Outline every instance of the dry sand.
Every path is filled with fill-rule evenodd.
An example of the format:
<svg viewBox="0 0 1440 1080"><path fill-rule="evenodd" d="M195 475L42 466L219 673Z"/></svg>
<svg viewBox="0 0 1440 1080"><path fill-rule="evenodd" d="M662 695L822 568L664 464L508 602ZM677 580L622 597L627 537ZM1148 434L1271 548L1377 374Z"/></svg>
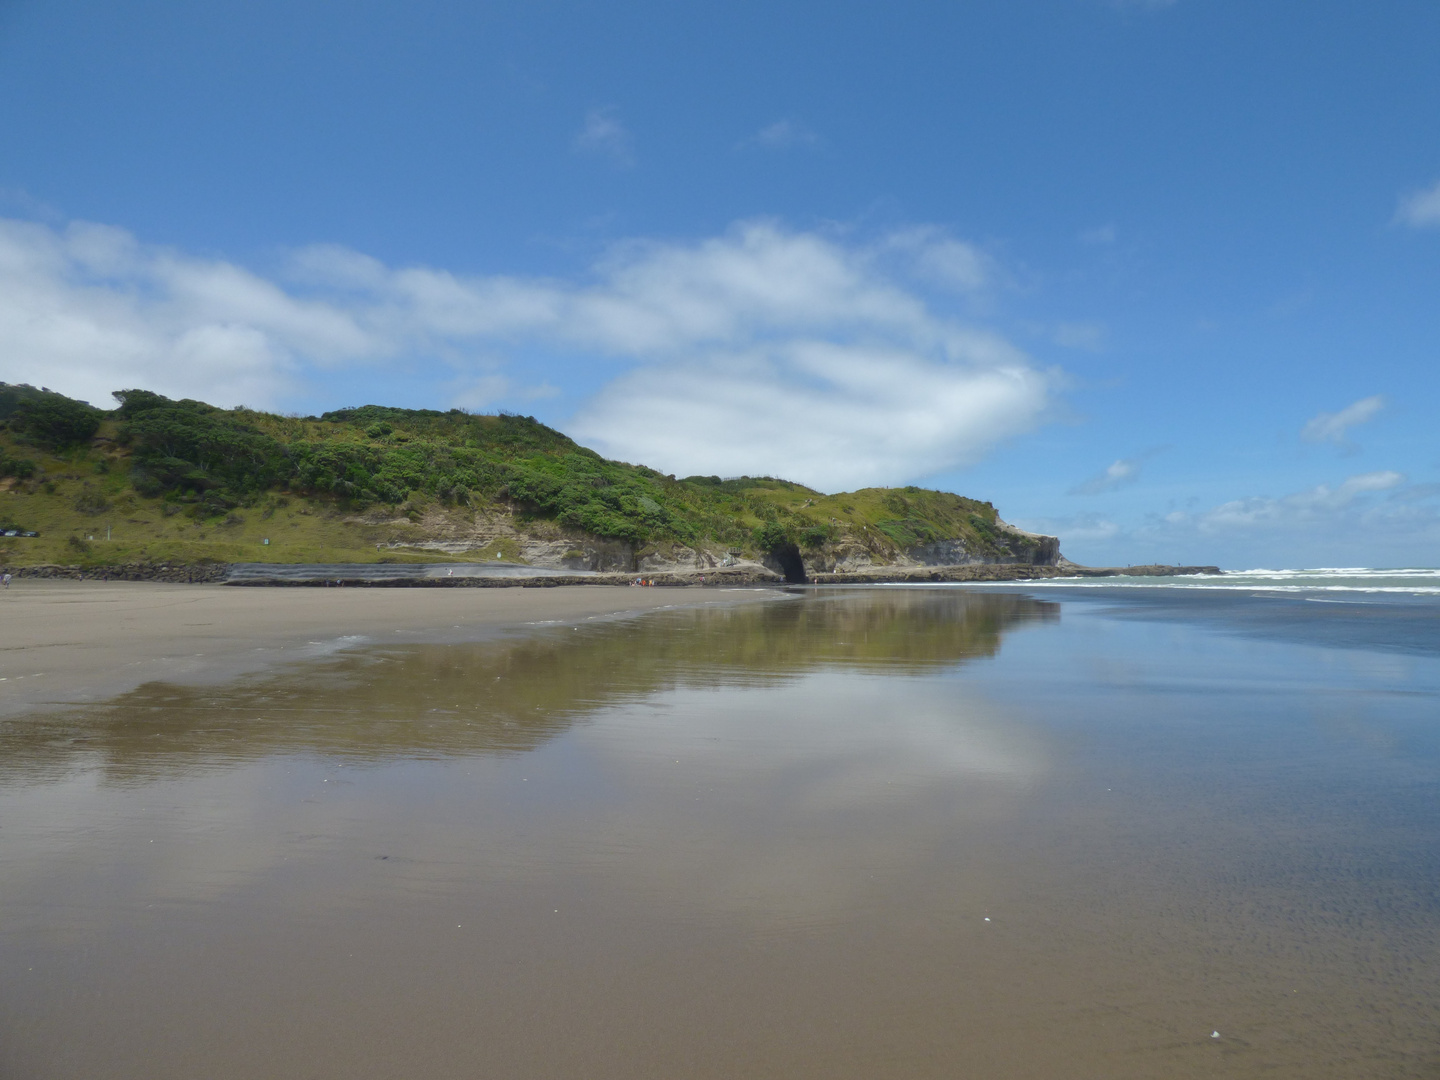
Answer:
<svg viewBox="0 0 1440 1080"><path fill-rule="evenodd" d="M224 586L17 580L0 595L0 717L103 700L150 681L191 683L219 681L280 662L295 661L360 644L473 639L490 634L561 622L617 616L665 607L754 601L777 595L774 589L760 586L728 589L622 588L602 586L490 589L237 588Z"/></svg>

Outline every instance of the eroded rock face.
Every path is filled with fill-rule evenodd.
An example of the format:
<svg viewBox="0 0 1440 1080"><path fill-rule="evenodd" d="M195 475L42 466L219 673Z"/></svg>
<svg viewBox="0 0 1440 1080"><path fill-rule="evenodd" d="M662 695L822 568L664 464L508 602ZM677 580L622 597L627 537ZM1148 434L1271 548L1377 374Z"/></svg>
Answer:
<svg viewBox="0 0 1440 1080"><path fill-rule="evenodd" d="M861 571L887 564L861 544L849 538L843 538L838 542L820 550L801 551L807 574Z"/></svg>
<svg viewBox="0 0 1440 1080"><path fill-rule="evenodd" d="M602 572L629 572L634 566L634 553L629 544L584 539L565 538L556 540L524 539L519 542L520 556L525 562L538 567Z"/></svg>
<svg viewBox="0 0 1440 1080"><path fill-rule="evenodd" d="M480 553L483 560L493 557L546 569L611 573L668 574L742 567L783 574L783 568L772 552L755 561L723 550L708 550L675 543L652 544L637 550L630 544L568 533L553 524L532 523L521 532L510 515L498 512L467 514L430 508L424 514L392 519L368 518L365 524L393 526L396 536L386 545L397 550L442 552L452 555ZM1062 562L1058 538L1026 532L997 519L993 538L979 551L960 539L938 541L898 551L872 532L845 533L822 548L799 551L806 575L864 573L892 569L1009 565L1056 566Z"/></svg>
<svg viewBox="0 0 1440 1080"><path fill-rule="evenodd" d="M719 560L706 551L696 549L683 545L675 544L662 546L653 549L647 548L638 553L635 558L635 569L639 572L667 572L687 570L701 570L715 567Z"/></svg>
<svg viewBox="0 0 1440 1080"><path fill-rule="evenodd" d="M635 569L636 558L629 544L572 538L550 539L530 537L512 531L504 534L494 534L463 539L435 539L396 543L389 546L398 550L413 551L434 551L452 555L461 555L504 547L506 561L517 561L540 568L603 572L628 572Z"/></svg>
<svg viewBox="0 0 1440 1080"><path fill-rule="evenodd" d="M1056 566L1062 558L1059 548L1059 538L1025 531L998 519L997 524L1005 533L1019 539L1007 541L1012 550L1016 550L1017 556L1024 554L1029 558L1016 557L1015 561L1035 565Z"/></svg>
<svg viewBox="0 0 1440 1080"><path fill-rule="evenodd" d="M1009 564L1055 566L1060 559L1059 538L1025 531L1002 523L994 545L1000 550L981 553L971 551L963 540L948 540L912 547L904 552L904 559L913 565L934 566L953 566L995 564Z"/></svg>
<svg viewBox="0 0 1440 1080"><path fill-rule="evenodd" d="M967 548L963 540L956 539L936 542L907 549L904 553L906 560L911 563L925 566L968 565L983 563L989 560L971 553Z"/></svg>
<svg viewBox="0 0 1440 1080"><path fill-rule="evenodd" d="M899 570L918 567L951 567L999 565L1056 566L1062 561L1058 538L1024 531L997 521L997 531L993 546L982 551L972 550L963 539L938 541L912 547L889 557L875 552L850 538L845 538L823 550L804 552L805 566L808 574L850 574L892 568Z"/></svg>

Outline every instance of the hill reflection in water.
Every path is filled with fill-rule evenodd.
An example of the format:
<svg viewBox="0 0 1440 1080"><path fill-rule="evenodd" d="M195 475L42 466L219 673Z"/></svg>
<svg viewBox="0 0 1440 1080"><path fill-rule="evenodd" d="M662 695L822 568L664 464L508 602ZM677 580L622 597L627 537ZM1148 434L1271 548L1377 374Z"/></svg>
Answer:
<svg viewBox="0 0 1440 1080"><path fill-rule="evenodd" d="M135 782L277 753L319 753L371 760L529 751L598 709L664 691L774 684L825 668L898 675L927 673L997 653L1006 632L1036 622L1058 620L1060 605L1013 594L900 592L870 590L807 597L765 604L664 611L622 621L566 625L487 642L360 649L211 688L148 683L105 704L63 715L25 719L0 728L0 781L21 782L58 778L78 767L98 770L109 782Z"/></svg>

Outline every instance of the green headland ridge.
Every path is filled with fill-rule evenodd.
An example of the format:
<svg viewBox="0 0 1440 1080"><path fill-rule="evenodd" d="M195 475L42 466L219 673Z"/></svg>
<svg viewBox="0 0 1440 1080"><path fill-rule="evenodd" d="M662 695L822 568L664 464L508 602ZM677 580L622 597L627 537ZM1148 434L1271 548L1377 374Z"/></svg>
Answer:
<svg viewBox="0 0 1440 1080"><path fill-rule="evenodd" d="M118 390L114 409L103 410L43 388L0 383L0 544L0 565L15 573L220 580L233 564L506 563L580 575L662 574L669 581L709 573L710 579L873 580L915 577L1024 577L1086 572L1062 559L1057 538L1028 533L1004 523L991 503L919 487L875 488L831 495L773 477L674 476L604 457L530 417L362 405L304 418L174 399L143 390Z"/></svg>

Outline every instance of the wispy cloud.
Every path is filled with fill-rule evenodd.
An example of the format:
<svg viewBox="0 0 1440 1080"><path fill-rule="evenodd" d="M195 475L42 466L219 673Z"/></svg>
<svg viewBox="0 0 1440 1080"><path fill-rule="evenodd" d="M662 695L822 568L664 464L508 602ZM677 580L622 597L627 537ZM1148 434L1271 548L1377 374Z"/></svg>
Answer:
<svg viewBox="0 0 1440 1080"><path fill-rule="evenodd" d="M1056 536L1060 539L1062 552L1067 552L1067 545L1099 543L1112 540L1123 535L1124 530L1120 524L1094 512L1084 512L1070 516L1026 519L1016 523L1022 528L1043 534Z"/></svg>
<svg viewBox="0 0 1440 1080"><path fill-rule="evenodd" d="M1330 521L1356 507L1363 497L1398 488L1405 483L1404 474L1386 470L1353 475L1334 487L1325 484L1278 498L1258 496L1229 501L1199 515L1194 520L1199 529L1206 532L1304 527ZM1182 514L1172 524L1187 520Z"/></svg>
<svg viewBox="0 0 1440 1080"><path fill-rule="evenodd" d="M1237 566L1431 565L1440 534L1440 483L1411 483L1397 470L1376 470L1280 495L1253 495L1233 499L1205 508L1178 509L1150 514L1140 523L1117 522L1093 512L1068 518L1024 520L1022 526L1060 536L1067 556L1084 561L1127 563L1137 561L1185 561Z"/></svg>
<svg viewBox="0 0 1440 1080"><path fill-rule="evenodd" d="M627 168L635 164L633 136L621 121L617 110L613 105L589 110L579 131L574 138L573 145L577 152L592 154L605 158L618 167Z"/></svg>
<svg viewBox="0 0 1440 1080"><path fill-rule="evenodd" d="M1428 188L1412 192L1402 197L1395 215L1395 222L1417 228L1440 227L1440 180Z"/></svg>
<svg viewBox="0 0 1440 1080"><path fill-rule="evenodd" d="M1301 432L1302 440L1314 443L1330 443L1353 451L1354 446L1349 439L1349 429L1370 420L1385 407L1384 395L1374 395L1357 401L1336 413L1320 413L1306 423Z"/></svg>
<svg viewBox="0 0 1440 1080"><path fill-rule="evenodd" d="M1113 245L1117 239L1117 232L1114 224L1107 224L1084 230L1076 238L1083 244L1094 246L1104 246Z"/></svg>
<svg viewBox="0 0 1440 1080"><path fill-rule="evenodd" d="M1106 346L1108 332L1104 323L1089 321L1059 323L1052 333L1052 340L1061 347L1092 352L1102 352Z"/></svg>
<svg viewBox="0 0 1440 1080"><path fill-rule="evenodd" d="M1390 497L1391 501L1405 503L1440 498L1440 483L1433 482L1407 485L1393 492Z"/></svg>
<svg viewBox="0 0 1440 1080"><path fill-rule="evenodd" d="M765 221L741 223L723 235L688 243L634 241L616 246L577 282L503 275L468 277L428 267L392 267L354 250L324 244L297 251L283 273L265 276L237 265L141 243L121 229L78 223L62 228L0 220L0 369L7 380L43 383L94 402L127 385L229 404L277 405L305 385L364 368L378 376L432 372L462 405L485 406L536 396L540 372L518 380L497 357L537 350L571 364L610 363L621 373L579 410L572 429L607 453L681 473L778 473L826 488L909 481L977 460L994 445L1043 421L1056 381L1006 339L959 321L933 306L950 289L926 293L915 285L940 266L963 282L976 283L962 244L938 229L909 230L858 244Z"/></svg>
<svg viewBox="0 0 1440 1080"><path fill-rule="evenodd" d="M35 197L22 188L0 187L0 213L18 213L28 219L44 221L50 223L63 223L66 217L55 207Z"/></svg>
<svg viewBox="0 0 1440 1080"><path fill-rule="evenodd" d="M994 260L976 245L955 238L937 226L918 226L891 231L877 248L877 252L899 255L907 273L932 285L960 292L974 292L989 286L997 276Z"/></svg>
<svg viewBox="0 0 1440 1080"><path fill-rule="evenodd" d="M814 147L821 141L816 133L798 122L790 119L780 119L763 127L745 142L749 144L771 149L786 149L796 147Z"/></svg>
<svg viewBox="0 0 1440 1080"><path fill-rule="evenodd" d="M1068 495L1094 495L1108 492L1133 484L1140 478L1144 464L1164 450L1164 447L1152 449L1128 459L1118 459L1101 472L1070 489Z"/></svg>

